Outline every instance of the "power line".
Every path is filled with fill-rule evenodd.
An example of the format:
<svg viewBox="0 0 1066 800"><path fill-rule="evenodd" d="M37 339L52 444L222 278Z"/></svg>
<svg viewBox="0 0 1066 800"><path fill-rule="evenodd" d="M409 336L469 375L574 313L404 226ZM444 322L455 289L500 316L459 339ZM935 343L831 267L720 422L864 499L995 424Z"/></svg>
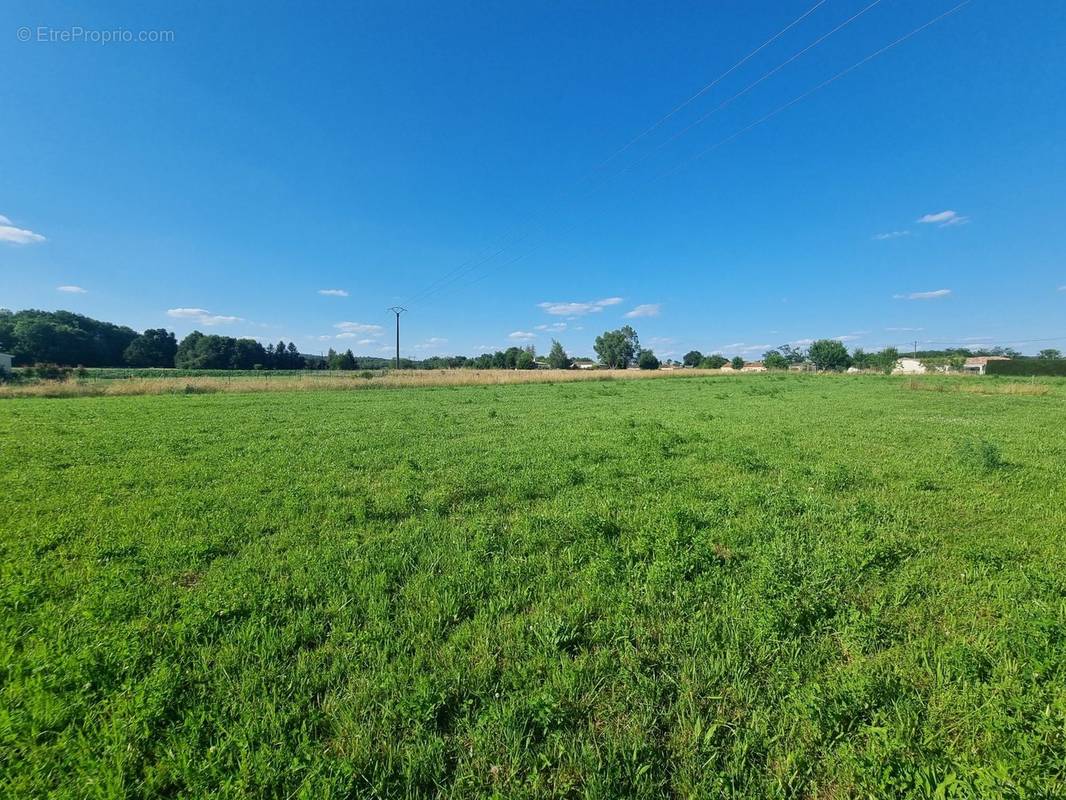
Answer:
<svg viewBox="0 0 1066 800"><path fill-rule="evenodd" d="M760 52L808 17L828 0L820 0L802 14L742 58L714 79L659 119L649 127L614 152L603 161L575 182L575 187L588 179L620 155L655 131L664 123L710 90ZM471 258L436 279L417 293L406 298L409 304L429 294L435 286L463 273L468 273L507 250L509 246L504 246L482 259ZM526 233L510 246L527 239L532 233ZM559 199L566 196L574 187L560 193Z"/></svg>
<svg viewBox="0 0 1066 800"><path fill-rule="evenodd" d="M791 63L795 61L846 27L882 2L882 0L874 0L865 7L785 60L737 93L716 107L677 132L656 147L657 151L702 123L753 89Z"/></svg>
<svg viewBox="0 0 1066 800"><path fill-rule="evenodd" d="M613 153L596 168L601 168L659 128L660 126L713 88L725 78L783 35L809 16L827 1L821 0L741 59L712 81L705 85L694 94L667 113L646 129Z"/></svg>
<svg viewBox="0 0 1066 800"><path fill-rule="evenodd" d="M902 36L800 95L736 132L703 150L665 174L666 177L675 174L682 168L699 159L745 133L764 123L840 79L874 59L963 8L972 0L963 0L955 6Z"/></svg>
<svg viewBox="0 0 1066 800"><path fill-rule="evenodd" d="M673 176L694 162L780 114L854 71L862 66L965 7L972 0L964 0L960 3L872 53L767 114L680 163L672 169L651 179L652 181ZM448 289L465 288L484 279L502 266L509 266L534 252L545 244L545 239L534 245L532 249L468 282L454 285L463 275L459 274L436 289L423 295L423 299ZM573 221L562 229L563 233L573 229L579 222ZM476 266L465 273L471 273ZM641 187L635 187L631 192Z"/></svg>

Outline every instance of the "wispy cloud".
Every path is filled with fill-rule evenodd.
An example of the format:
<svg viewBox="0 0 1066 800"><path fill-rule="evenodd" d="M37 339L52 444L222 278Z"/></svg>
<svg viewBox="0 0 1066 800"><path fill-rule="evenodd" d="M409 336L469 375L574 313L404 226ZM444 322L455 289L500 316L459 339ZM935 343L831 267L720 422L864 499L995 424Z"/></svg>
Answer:
<svg viewBox="0 0 1066 800"><path fill-rule="evenodd" d="M335 323L334 327L343 332L336 337L339 338L356 338L357 335L381 336L385 330L380 325L346 321Z"/></svg>
<svg viewBox="0 0 1066 800"><path fill-rule="evenodd" d="M891 332L919 332L925 329L921 327L886 327L885 330Z"/></svg>
<svg viewBox="0 0 1066 800"><path fill-rule="evenodd" d="M437 337L430 337L423 342L413 345L413 350L422 351L439 350L444 344L447 344L448 340L447 338Z"/></svg>
<svg viewBox="0 0 1066 800"><path fill-rule="evenodd" d="M875 240L882 241L911 236L911 230L896 230L898 231L893 231L876 234L872 237Z"/></svg>
<svg viewBox="0 0 1066 800"><path fill-rule="evenodd" d="M206 326L211 326L246 321L239 316L223 315L215 314L207 310L198 308L174 308L166 310L167 315L173 318L194 321Z"/></svg>
<svg viewBox="0 0 1066 800"><path fill-rule="evenodd" d="M509 333L507 338L514 340L528 341L536 338L536 334L532 332L529 332L518 330Z"/></svg>
<svg viewBox="0 0 1066 800"><path fill-rule="evenodd" d="M1066 292L1066 285L1062 285L1057 288L1057 291L1062 292Z"/></svg>
<svg viewBox="0 0 1066 800"><path fill-rule="evenodd" d="M635 318L656 317L660 315L661 308L661 304L641 304L631 310L624 315L625 318Z"/></svg>
<svg viewBox="0 0 1066 800"><path fill-rule="evenodd" d="M55 288L60 292L74 294L85 294L88 290L76 285L62 285Z"/></svg>
<svg viewBox="0 0 1066 800"><path fill-rule="evenodd" d="M4 242L12 244L21 245L41 242L46 241L44 236L27 229L20 228L14 225L10 219L4 215L0 215L0 242Z"/></svg>
<svg viewBox="0 0 1066 800"><path fill-rule="evenodd" d="M319 295L335 297L348 297L350 293L346 290L337 288L331 289L319 289L318 292Z"/></svg>
<svg viewBox="0 0 1066 800"><path fill-rule="evenodd" d="M599 300L584 302L542 302L537 305L550 315L575 317L600 312L605 308L624 302L622 297L609 297Z"/></svg>
<svg viewBox="0 0 1066 800"><path fill-rule="evenodd" d="M772 349L775 345L767 344L751 344L743 342L735 342L714 348L712 352L727 352L740 353L763 352Z"/></svg>
<svg viewBox="0 0 1066 800"><path fill-rule="evenodd" d="M945 227L965 224L970 221L969 217L959 214L953 210L947 210L939 212L926 214L915 221L920 224L934 224L940 227Z"/></svg>
<svg viewBox="0 0 1066 800"><path fill-rule="evenodd" d="M893 295L893 299L922 300L938 299L948 296L952 293L952 289L939 289L937 290L916 292L901 294L897 294Z"/></svg>
<svg viewBox="0 0 1066 800"><path fill-rule="evenodd" d="M536 325L534 330L546 332L561 332L567 330L568 326L566 322L559 322L557 323Z"/></svg>

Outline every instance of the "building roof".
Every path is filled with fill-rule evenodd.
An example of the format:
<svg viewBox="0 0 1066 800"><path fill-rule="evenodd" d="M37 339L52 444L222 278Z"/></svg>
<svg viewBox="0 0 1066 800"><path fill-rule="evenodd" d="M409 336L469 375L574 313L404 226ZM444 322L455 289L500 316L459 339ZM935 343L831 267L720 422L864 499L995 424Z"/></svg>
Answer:
<svg viewBox="0 0 1066 800"><path fill-rule="evenodd" d="M1010 358L1005 356L978 356L976 357L970 357L966 359L964 366L969 367L977 367L986 365L989 361L1010 360Z"/></svg>

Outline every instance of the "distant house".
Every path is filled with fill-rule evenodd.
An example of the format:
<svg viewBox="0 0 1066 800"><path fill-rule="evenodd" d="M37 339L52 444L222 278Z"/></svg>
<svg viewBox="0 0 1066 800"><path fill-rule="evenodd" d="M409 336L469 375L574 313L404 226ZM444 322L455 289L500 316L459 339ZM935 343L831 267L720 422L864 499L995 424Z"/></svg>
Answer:
<svg viewBox="0 0 1066 800"><path fill-rule="evenodd" d="M740 371L744 372L764 372L768 370L762 361L755 361L753 362L746 362Z"/></svg>
<svg viewBox="0 0 1066 800"><path fill-rule="evenodd" d="M986 374L986 370L987 364L991 361L1000 361L1011 360L1007 357L1003 356L980 356L967 358L963 366L963 371L968 373L982 375Z"/></svg>
<svg viewBox="0 0 1066 800"><path fill-rule="evenodd" d="M590 361L575 361L573 365L576 369L590 370L597 368L597 363Z"/></svg>
<svg viewBox="0 0 1066 800"><path fill-rule="evenodd" d="M919 359L913 358L898 358L892 371L893 374L923 374L927 372L927 368Z"/></svg>
<svg viewBox="0 0 1066 800"><path fill-rule="evenodd" d="M802 362L800 363L796 363L790 364L788 368L790 372L814 372L818 370L811 362Z"/></svg>
<svg viewBox="0 0 1066 800"><path fill-rule="evenodd" d="M0 353L0 373L4 373L11 372L12 369L13 359L12 355L4 353Z"/></svg>
<svg viewBox="0 0 1066 800"><path fill-rule="evenodd" d="M727 362L720 367L720 371L729 372L736 371L730 362Z"/></svg>

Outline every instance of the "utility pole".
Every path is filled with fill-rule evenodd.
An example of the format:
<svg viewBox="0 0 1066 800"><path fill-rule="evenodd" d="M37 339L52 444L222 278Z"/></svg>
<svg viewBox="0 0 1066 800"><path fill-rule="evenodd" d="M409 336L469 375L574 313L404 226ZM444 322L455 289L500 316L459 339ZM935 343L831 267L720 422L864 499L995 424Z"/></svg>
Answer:
<svg viewBox="0 0 1066 800"><path fill-rule="evenodd" d="M406 309L402 307L397 306L387 309L395 314L396 324L396 346L395 369L399 371L400 365L400 315L406 311Z"/></svg>
<svg viewBox="0 0 1066 800"><path fill-rule="evenodd" d="M916 340L915 339L914 344L913 356L916 360L917 357L917 353L918 341Z"/></svg>

